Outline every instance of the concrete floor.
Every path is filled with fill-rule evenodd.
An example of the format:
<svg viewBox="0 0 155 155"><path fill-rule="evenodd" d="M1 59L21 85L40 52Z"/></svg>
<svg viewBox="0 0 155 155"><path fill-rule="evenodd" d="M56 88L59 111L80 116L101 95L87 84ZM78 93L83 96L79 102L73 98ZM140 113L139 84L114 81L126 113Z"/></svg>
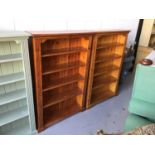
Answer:
<svg viewBox="0 0 155 155"><path fill-rule="evenodd" d="M81 112L70 117L52 126L45 130L41 133L39 134L46 135L91 135L96 134L97 129L102 129L106 132L111 133L115 133L122 132L123 130L125 121L128 115L128 104L131 96L133 81L133 75L129 75L125 81L120 86L119 95L97 105L90 109L83 112Z"/></svg>

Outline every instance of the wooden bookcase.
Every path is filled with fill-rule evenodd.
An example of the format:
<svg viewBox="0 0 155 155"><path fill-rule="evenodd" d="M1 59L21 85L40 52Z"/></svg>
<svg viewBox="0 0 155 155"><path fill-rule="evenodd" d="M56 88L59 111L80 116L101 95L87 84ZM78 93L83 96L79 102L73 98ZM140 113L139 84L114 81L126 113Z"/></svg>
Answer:
<svg viewBox="0 0 155 155"><path fill-rule="evenodd" d="M85 107L85 99L87 79L90 56L90 49L92 37L87 35L76 35L72 34L68 35L45 35L47 34L41 35L32 33L33 51L35 86L36 93L37 115L37 122L38 130L40 131L56 122L61 120L73 114L83 110Z"/></svg>
<svg viewBox="0 0 155 155"><path fill-rule="evenodd" d="M121 68L121 66L125 49L128 32L117 32L113 33L108 32L108 33L96 34L93 40L93 45L91 59L89 77L89 79L87 91L87 108L88 108L109 98L115 95L116 95L117 91L118 84Z"/></svg>
<svg viewBox="0 0 155 155"><path fill-rule="evenodd" d="M32 64L34 81L34 89L35 95L36 111L37 127L39 132L43 130L53 124L67 117L83 110L87 107L94 104L114 95L115 95L117 87L121 65L126 41L127 35L129 31L123 31L101 32L97 31L93 32L83 31L84 32L76 31L67 31L65 32L31 32L32 38L30 39Z"/></svg>
<svg viewBox="0 0 155 155"><path fill-rule="evenodd" d="M0 134L5 134L9 135L16 134L35 134L36 132L35 122L34 109L32 89L31 77L29 57L28 46L28 41L27 41L30 34L22 32L0 32Z"/></svg>

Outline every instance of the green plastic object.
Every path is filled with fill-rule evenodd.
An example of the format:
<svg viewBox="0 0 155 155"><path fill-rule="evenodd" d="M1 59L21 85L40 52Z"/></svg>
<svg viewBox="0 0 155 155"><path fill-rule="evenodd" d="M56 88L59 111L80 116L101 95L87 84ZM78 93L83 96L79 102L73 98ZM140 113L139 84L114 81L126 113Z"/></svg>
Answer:
<svg viewBox="0 0 155 155"><path fill-rule="evenodd" d="M140 65L142 64L138 64L137 67L134 83L133 89L132 96L131 100L129 104L129 112L137 115L145 117L148 119L150 119L155 120L155 67Z"/></svg>
<svg viewBox="0 0 155 155"><path fill-rule="evenodd" d="M125 126L124 131L127 132L128 132L134 129L148 124L152 123L152 122L143 117L137 116L139 115L130 114L127 118L125 124Z"/></svg>

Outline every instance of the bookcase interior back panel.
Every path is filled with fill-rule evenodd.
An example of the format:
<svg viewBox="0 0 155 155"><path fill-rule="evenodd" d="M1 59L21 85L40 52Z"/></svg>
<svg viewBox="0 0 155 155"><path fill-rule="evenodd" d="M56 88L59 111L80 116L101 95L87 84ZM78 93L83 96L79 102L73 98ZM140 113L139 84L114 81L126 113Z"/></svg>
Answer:
<svg viewBox="0 0 155 155"><path fill-rule="evenodd" d="M28 107L28 105L33 104L33 100L32 103L28 103L28 101L27 90L28 85L26 85L26 78L25 73L26 75L25 69L23 52L29 52L24 49L24 45L26 45L26 39L24 39L28 37L19 38L11 37L9 39L7 35L7 38L0 38L0 134L31 134L32 130L30 120L30 113ZM32 95L30 91L28 95ZM32 108L31 111L33 110Z"/></svg>
<svg viewBox="0 0 155 155"><path fill-rule="evenodd" d="M88 88L89 92L87 98L87 107L91 107L91 106L103 101L108 98L114 96L116 93L119 77L124 51L126 40L127 35L121 34L110 34L106 35L99 35L96 39L96 44L94 44L94 50L92 56L92 60L91 67L94 68L93 72L91 71L89 75L90 80L89 81Z"/></svg>

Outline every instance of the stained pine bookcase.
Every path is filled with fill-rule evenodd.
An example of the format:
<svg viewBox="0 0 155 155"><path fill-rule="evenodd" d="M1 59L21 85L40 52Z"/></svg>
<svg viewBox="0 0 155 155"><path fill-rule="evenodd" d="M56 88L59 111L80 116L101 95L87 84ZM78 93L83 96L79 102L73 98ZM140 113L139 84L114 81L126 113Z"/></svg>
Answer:
<svg viewBox="0 0 155 155"><path fill-rule="evenodd" d="M87 91L87 108L88 108L109 98L115 95L116 96L119 79L122 63L123 58L128 34L128 31L124 32L123 31L121 32L110 32L98 34L94 37L93 42L92 52L91 59L89 77L89 79Z"/></svg>
<svg viewBox="0 0 155 155"><path fill-rule="evenodd" d="M30 68L29 56L27 40L29 36L29 34L28 33L20 32L0 32L0 134L10 134L8 135L17 134L32 134L36 133L34 110L33 98L32 89L31 77Z"/></svg>
<svg viewBox="0 0 155 155"><path fill-rule="evenodd" d="M40 131L61 120L80 111L82 111L85 107L85 99L87 80L88 71L90 55L90 51L91 41L92 37L87 35L61 34L57 35L49 33L47 34L40 34L32 33L33 52L34 70L35 92L36 96L37 112L37 122L38 130Z"/></svg>
<svg viewBox="0 0 155 155"><path fill-rule="evenodd" d="M41 32L31 32L32 36L29 41L31 49L30 53L32 54L31 56L33 72L36 109L37 127L39 132L43 130L53 124L65 118L83 110L90 107L116 94L119 77L127 36L129 31L122 31L73 31L47 32L49 31Z"/></svg>

